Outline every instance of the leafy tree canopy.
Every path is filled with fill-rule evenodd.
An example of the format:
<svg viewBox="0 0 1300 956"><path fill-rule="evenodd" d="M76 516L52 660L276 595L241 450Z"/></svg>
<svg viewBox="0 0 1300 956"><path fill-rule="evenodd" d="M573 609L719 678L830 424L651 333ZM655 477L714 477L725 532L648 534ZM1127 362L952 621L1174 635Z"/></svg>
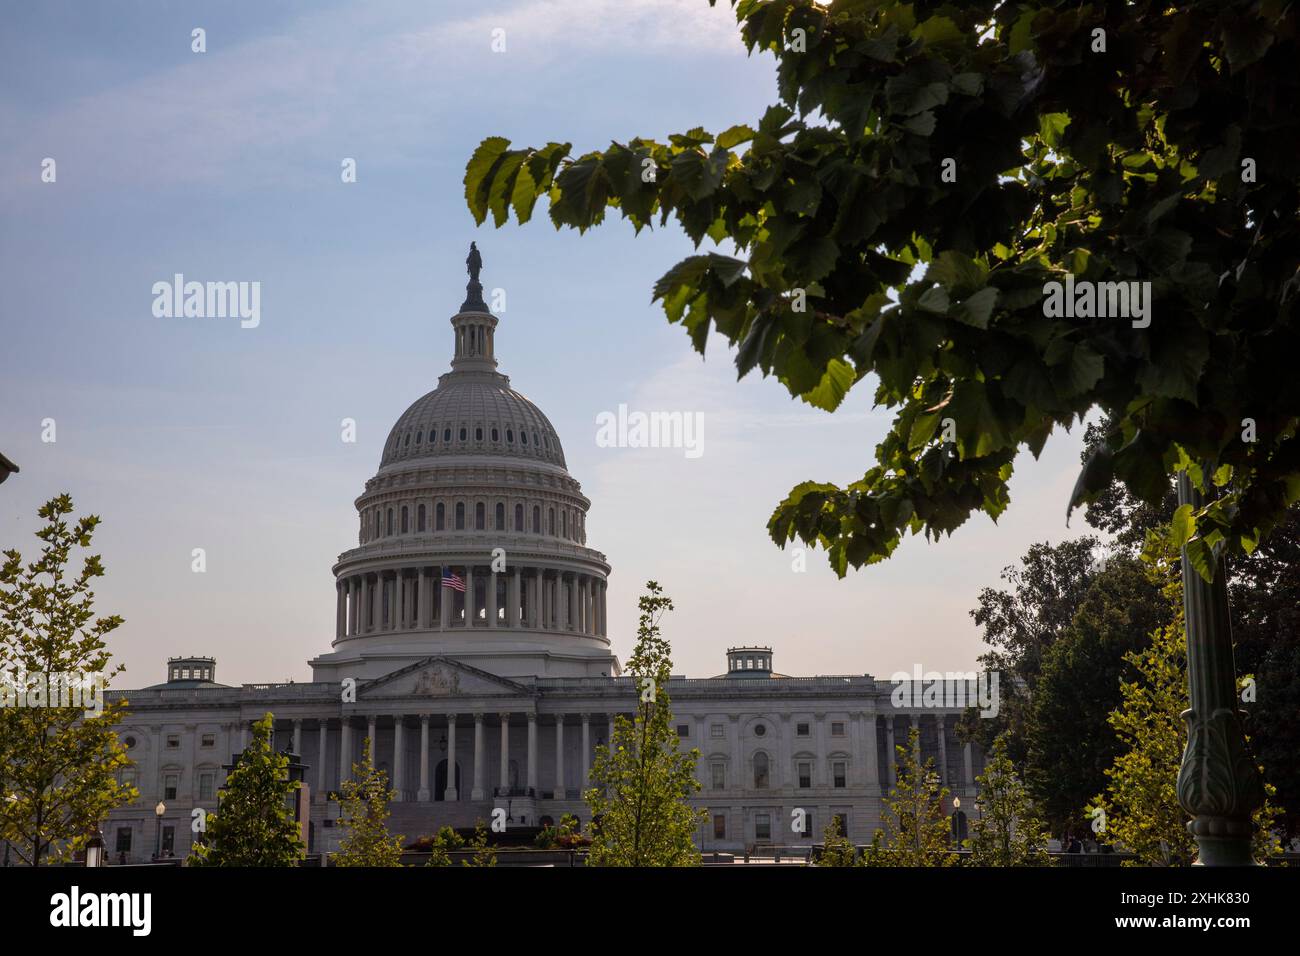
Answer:
<svg viewBox="0 0 1300 956"><path fill-rule="evenodd" d="M996 519L1009 504L1008 483L1019 450L1039 454L1049 434L1100 407L1108 422L1105 440L1083 468L1069 506L1087 502L1118 477L1139 500L1158 505L1180 467L1217 492L1178 520L1196 570L1211 578L1216 551L1250 552L1300 494L1300 376L1296 376L1300 178L1300 51L1294 7L1285 0L1093 2L972 0L962 4L884 0L732 0L746 46L776 58L780 101L752 125L635 139L576 156L567 142L517 150L502 136L484 140L466 166L466 200L477 221L528 220L543 195L555 226L587 230L614 208L637 229L674 219L698 247L707 239L723 247L683 259L654 284L654 297L701 351L714 329L734 346L740 375L757 368L815 407L834 410L857 381L872 374L876 400L895 416L864 478L845 487L810 480L793 489L768 522L773 540L825 545L837 574L889 556L905 533L948 534L978 510ZM1090 282L1149 282L1149 325L1113 317L1071 318L1047 313L1044 285L1069 275Z"/></svg>

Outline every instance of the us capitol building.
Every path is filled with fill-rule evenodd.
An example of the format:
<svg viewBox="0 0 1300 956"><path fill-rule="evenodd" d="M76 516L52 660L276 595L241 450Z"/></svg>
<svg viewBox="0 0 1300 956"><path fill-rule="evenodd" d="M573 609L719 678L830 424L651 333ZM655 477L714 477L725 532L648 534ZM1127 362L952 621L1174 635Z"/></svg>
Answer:
<svg viewBox="0 0 1300 956"><path fill-rule="evenodd" d="M560 438L544 414L499 372L494 340L499 321L483 302L478 251L471 245L467 298L450 321L455 339L451 370L399 417L387 439L377 472L356 500L359 542L335 562L336 622L331 649L312 660L313 682L222 685L212 657L171 658L164 684L107 695L129 699L130 715L118 730L135 765L124 773L141 791L136 802L112 812L102 828L111 861L189 854L192 809L215 810L227 767L251 739L251 723L273 712L276 748L300 754L310 795L310 853L330 852L338 846L338 803L328 798L360 758L364 736L396 793L389 830L410 840L446 825L466 827L504 807L509 826L539 826L568 813L589 822L582 796L595 748L610 739L615 715L637 708L632 678L622 676L607 630L607 558L587 543L585 518L591 503L567 469ZM668 688L682 749L699 749L697 805L708 811L696 840L704 851L817 842L831 816L839 816L851 839L867 843L878 824L882 797L894 780L893 754L914 721L920 727L922 751L965 807L971 808L983 755L958 740L954 726L961 708L894 707L891 683L867 675L791 677L776 673L771 647L737 646L727 651L726 674L708 679L673 677ZM806 833L792 833L792 810L806 811ZM965 809L953 821L964 832Z"/></svg>

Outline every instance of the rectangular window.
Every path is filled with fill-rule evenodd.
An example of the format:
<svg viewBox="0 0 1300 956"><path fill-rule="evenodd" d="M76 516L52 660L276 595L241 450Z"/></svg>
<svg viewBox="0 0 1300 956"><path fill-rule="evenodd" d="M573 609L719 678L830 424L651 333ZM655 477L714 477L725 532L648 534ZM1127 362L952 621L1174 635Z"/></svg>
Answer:
<svg viewBox="0 0 1300 956"><path fill-rule="evenodd" d="M715 814L713 818L713 834L715 839L721 840L726 838L726 818L724 814Z"/></svg>
<svg viewBox="0 0 1300 956"><path fill-rule="evenodd" d="M810 810L806 813L804 830L801 835L804 839L812 839L815 831L814 820L814 813ZM820 840L820 833L818 837Z"/></svg>
<svg viewBox="0 0 1300 956"><path fill-rule="evenodd" d="M164 855L172 855L174 851L175 834L175 830L174 826L164 826L162 832L162 851Z"/></svg>
<svg viewBox="0 0 1300 956"><path fill-rule="evenodd" d="M811 762L799 762L797 766L799 786L802 789L807 789L811 787Z"/></svg>
<svg viewBox="0 0 1300 956"><path fill-rule="evenodd" d="M178 774L168 774L164 776L164 800L175 800L177 797L177 793L179 778Z"/></svg>
<svg viewBox="0 0 1300 956"><path fill-rule="evenodd" d="M710 733L712 738L721 738L725 736L725 729L723 724L716 723L711 725Z"/></svg>
<svg viewBox="0 0 1300 956"><path fill-rule="evenodd" d="M839 835L848 836L848 823L846 814L835 814L834 818Z"/></svg>
<svg viewBox="0 0 1300 956"><path fill-rule="evenodd" d="M713 763L711 766L712 780L712 789L717 790L725 789L726 785L726 766L722 763Z"/></svg>
<svg viewBox="0 0 1300 956"><path fill-rule="evenodd" d="M204 733L201 738L201 747L206 748L210 748L215 747L216 735L211 733Z"/></svg>
<svg viewBox="0 0 1300 956"><path fill-rule="evenodd" d="M690 729L688 724L678 724L676 728L678 738L687 738L690 734Z"/></svg>
<svg viewBox="0 0 1300 956"><path fill-rule="evenodd" d="M831 722L831 736L836 737L841 737L845 736L845 722Z"/></svg>
<svg viewBox="0 0 1300 956"><path fill-rule="evenodd" d="M128 827L119 827L116 832L116 852L121 853L128 853L131 851L132 839L132 830Z"/></svg>
<svg viewBox="0 0 1300 956"><path fill-rule="evenodd" d="M807 723L798 723L796 726L796 735L799 737L806 737L810 736L810 725Z"/></svg>
<svg viewBox="0 0 1300 956"><path fill-rule="evenodd" d="M836 788L846 788L846 762L840 762L834 762L832 766L833 774L833 786Z"/></svg>
<svg viewBox="0 0 1300 956"><path fill-rule="evenodd" d="M166 736L166 749L179 749L180 743L180 736L177 734L170 734Z"/></svg>
<svg viewBox="0 0 1300 956"><path fill-rule="evenodd" d="M210 772L199 774L199 794L198 798L201 800L213 800L214 792L215 774Z"/></svg>
<svg viewBox="0 0 1300 956"><path fill-rule="evenodd" d="M771 819L769 814L765 813L760 813L755 815L755 837L756 841L771 841Z"/></svg>

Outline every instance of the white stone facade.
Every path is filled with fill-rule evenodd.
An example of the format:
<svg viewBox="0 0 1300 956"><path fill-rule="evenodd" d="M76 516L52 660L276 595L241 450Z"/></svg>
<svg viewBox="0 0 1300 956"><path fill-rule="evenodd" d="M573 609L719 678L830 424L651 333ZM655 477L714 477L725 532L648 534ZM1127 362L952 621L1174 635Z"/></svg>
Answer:
<svg viewBox="0 0 1300 956"><path fill-rule="evenodd" d="M606 557L586 545L585 517L590 503L567 470L559 437L543 414L495 370L496 317L487 312L475 274L465 304L451 320L456 339L452 370L401 416L390 434L378 472L355 502L359 517L358 545L336 562L336 629L331 650L312 660L313 683L218 685L212 658L173 659L164 684L128 692L131 713L119 730L129 748L139 800L111 814L103 829L111 859L147 860L162 846L178 857L189 853L193 808L215 809L225 769L249 739L251 722L274 713L277 747L301 754L311 792L312 852L330 851L337 845L336 805L326 800L359 758L365 735L397 794L391 829L411 839L445 825L468 826L502 806L512 825L533 826L567 812L588 820L581 793L595 748L609 739L614 715L635 709L633 681L622 677L606 631ZM957 708L899 709L890 702L893 685L865 675L794 678L774 674L772 648L732 648L722 678L672 680L668 690L682 744L699 750L697 804L709 812L697 840L704 850L815 842L832 815L841 815L853 840L866 843L878 824L881 796L891 783L893 745L918 721L923 749L954 794L970 807L983 756L956 740ZM794 809L803 810L811 826L800 836L790 828ZM357 682L355 699L344 702L347 679Z"/></svg>

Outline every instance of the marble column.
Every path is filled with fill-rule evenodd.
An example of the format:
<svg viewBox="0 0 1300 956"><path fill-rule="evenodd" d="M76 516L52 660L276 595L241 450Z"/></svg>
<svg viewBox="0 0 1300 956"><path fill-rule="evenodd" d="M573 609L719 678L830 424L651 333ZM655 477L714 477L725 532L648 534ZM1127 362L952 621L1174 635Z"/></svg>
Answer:
<svg viewBox="0 0 1300 956"><path fill-rule="evenodd" d="M520 589L521 579L520 569L515 567L508 580L508 598L507 623L509 627L514 628L518 627L520 622L520 611L521 593Z"/></svg>
<svg viewBox="0 0 1300 956"><path fill-rule="evenodd" d="M428 714L421 714L420 719L421 734L419 776L419 787L417 793L417 801L426 802L430 800L429 775L429 718Z"/></svg>
<svg viewBox="0 0 1300 956"><path fill-rule="evenodd" d="M447 756L447 785L444 795L444 799L449 802L458 800L458 792L456 788L456 714L450 714L446 716L448 721L447 736L448 745Z"/></svg>
<svg viewBox="0 0 1300 956"><path fill-rule="evenodd" d="M464 606L463 619L463 625L467 628L473 628L476 618L475 568L466 566L464 576L465 590L463 602Z"/></svg>
<svg viewBox="0 0 1300 956"><path fill-rule="evenodd" d="M439 591L440 613L440 628L446 631L450 626L453 599L451 590L442 583L441 577L446 571L440 567L439 572L440 579L437 585Z"/></svg>
<svg viewBox="0 0 1300 956"><path fill-rule="evenodd" d="M496 628L498 624L498 601L497 588L498 576L495 571L490 571L487 577L486 623L489 628Z"/></svg>
<svg viewBox="0 0 1300 956"><path fill-rule="evenodd" d="M390 784L391 788L396 791L394 801L404 801L404 766L405 762L404 719L402 715L397 715L395 719L394 730L394 748L392 780Z"/></svg>
<svg viewBox="0 0 1300 956"><path fill-rule="evenodd" d="M865 753L866 781L869 794L875 794L879 789L878 753L877 754L878 743L876 715L872 712L861 714L864 736L862 743Z"/></svg>
<svg viewBox="0 0 1300 956"><path fill-rule="evenodd" d="M564 745L564 714L556 714L556 725L555 744L556 748L555 765L555 788L554 799L565 799Z"/></svg>
<svg viewBox="0 0 1300 956"><path fill-rule="evenodd" d="M942 714L936 714L937 731L938 763L941 783L946 786L949 781L947 759L945 725L946 717Z"/></svg>
<svg viewBox="0 0 1300 956"><path fill-rule="evenodd" d="M509 773L509 713L501 713L498 715L500 722L500 762L499 785L503 794L508 792L510 786Z"/></svg>
<svg viewBox="0 0 1300 956"><path fill-rule="evenodd" d="M571 574L568 595L568 618L566 622L566 629L578 632L580 628L579 613L579 584L577 574Z"/></svg>
<svg viewBox="0 0 1300 956"><path fill-rule="evenodd" d="M591 751L589 732L589 714L582 712L581 717L582 751L582 760L581 764L582 774L579 788L580 792L585 791L588 786L589 782Z"/></svg>
<svg viewBox="0 0 1300 956"><path fill-rule="evenodd" d="M350 602L348 635L356 635L359 631L359 623L360 582L356 576L349 579Z"/></svg>
<svg viewBox="0 0 1300 956"><path fill-rule="evenodd" d="M377 719L375 715L368 716L368 738L370 753L372 764L378 764L377 743Z"/></svg>
<svg viewBox="0 0 1300 956"><path fill-rule="evenodd" d="M896 768L897 758L895 738L894 717L892 713L887 715L885 719L886 735L887 766L886 789L891 788L897 783Z"/></svg>
<svg viewBox="0 0 1300 956"><path fill-rule="evenodd" d="M527 713L527 787L535 795L538 788L537 777L537 729L535 713Z"/></svg>
<svg viewBox="0 0 1300 956"><path fill-rule="evenodd" d="M613 746L615 730L615 714L608 714L607 745L611 752L613 751Z"/></svg>
<svg viewBox="0 0 1300 956"><path fill-rule="evenodd" d="M322 795L326 792L326 762L328 731L328 721L322 718L319 722L318 736L317 775L317 792Z"/></svg>
<svg viewBox="0 0 1300 956"><path fill-rule="evenodd" d="M336 639L341 639L344 635L345 627L347 598L343 581L336 581Z"/></svg>
<svg viewBox="0 0 1300 956"><path fill-rule="evenodd" d="M418 618L418 628L427 629L431 624L430 617L429 580L427 568L422 565L419 570L419 583L417 604Z"/></svg>
<svg viewBox="0 0 1300 956"><path fill-rule="evenodd" d="M964 746L963 750L964 778L965 785L969 788L975 786L975 778L973 773L972 744L968 742Z"/></svg>
<svg viewBox="0 0 1300 956"><path fill-rule="evenodd" d="M474 757L473 786L470 799L477 800L485 799L485 739L484 716L483 712L475 712L473 716L474 720Z"/></svg>
<svg viewBox="0 0 1300 956"><path fill-rule="evenodd" d="M339 764L339 779L340 785L351 777L351 756L352 752L351 729L349 718L345 716L341 721Z"/></svg>

